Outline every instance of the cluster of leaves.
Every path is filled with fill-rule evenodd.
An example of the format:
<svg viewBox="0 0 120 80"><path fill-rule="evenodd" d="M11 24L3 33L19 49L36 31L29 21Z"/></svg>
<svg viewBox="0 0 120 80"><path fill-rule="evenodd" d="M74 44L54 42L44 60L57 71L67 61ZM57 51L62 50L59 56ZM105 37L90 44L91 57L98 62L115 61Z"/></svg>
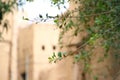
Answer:
<svg viewBox="0 0 120 80"><path fill-rule="evenodd" d="M101 57L99 61L104 61L102 60L108 56L107 52L108 53L111 48L117 50L115 51L120 50L120 44L119 46L120 40L120 17L120 0L68 0L79 6L74 9L75 10L69 10L63 15L55 20L55 22L59 27L61 29L60 40L61 42L64 35L68 30L74 29L73 36L71 37L77 36L80 32L84 31L87 33L87 37L81 42L83 43L82 45L78 47L77 51L72 52L75 57L75 61L78 62L81 60L85 63L85 68L88 68L90 59L90 57L93 53L92 51L94 50L96 45L100 47L104 48L105 51L104 56L102 59ZM60 0L53 0L56 5ZM89 46L89 50L85 48L88 46ZM97 44L95 43L99 40L102 40L97 43ZM84 26L84 28L80 26L80 25ZM79 53L77 54L75 54L75 52Z"/></svg>
<svg viewBox="0 0 120 80"><path fill-rule="evenodd" d="M64 4L65 0L52 0L52 2L54 5L58 4L56 5Z"/></svg>
<svg viewBox="0 0 120 80"><path fill-rule="evenodd" d="M59 60L61 60L67 56L67 53L63 52L65 53L61 52L58 52L56 56L55 51L52 56L53 57L50 57L48 58L50 63L53 62L55 63Z"/></svg>
<svg viewBox="0 0 120 80"><path fill-rule="evenodd" d="M8 28L8 21L7 20L3 21L2 21L5 14L13 11L11 10L14 8L14 4L16 4L16 0L14 0L2 1L0 0L0 25L2 25L2 31L0 31L0 39L3 39L2 34L5 28L7 32Z"/></svg>
<svg viewBox="0 0 120 80"><path fill-rule="evenodd" d="M11 0L4 2L6 1L2 1L0 0L0 23L2 21L3 17L6 13L11 12L13 7L14 7L14 5L16 2L16 0Z"/></svg>
<svg viewBox="0 0 120 80"><path fill-rule="evenodd" d="M37 23L42 22L46 22L50 20L53 20L58 17L58 15L56 16L49 16L47 12L45 16L44 16L40 14L39 15L39 16L33 19L29 19L29 18L23 16L23 20L25 20Z"/></svg>
<svg viewBox="0 0 120 80"><path fill-rule="evenodd" d="M4 30L8 31L8 28L9 22L6 18L4 21L4 15L8 13L13 12L13 9L15 9L15 7L22 5L23 5L22 0L17 0L19 1L15 0L10 0L4 1L0 0L0 24L2 27L1 26L2 30L0 32L0 39L3 39L2 34ZM32 0L26 0L29 1L34 1Z"/></svg>
<svg viewBox="0 0 120 80"><path fill-rule="evenodd" d="M17 0L19 1L15 0L11 0L5 1L0 0L0 23L3 19L3 16L7 13L12 12L13 8L17 7L15 5L19 6L24 4L25 1L29 1L30 1L30 2L34 0L26 0L22 1L24 0Z"/></svg>

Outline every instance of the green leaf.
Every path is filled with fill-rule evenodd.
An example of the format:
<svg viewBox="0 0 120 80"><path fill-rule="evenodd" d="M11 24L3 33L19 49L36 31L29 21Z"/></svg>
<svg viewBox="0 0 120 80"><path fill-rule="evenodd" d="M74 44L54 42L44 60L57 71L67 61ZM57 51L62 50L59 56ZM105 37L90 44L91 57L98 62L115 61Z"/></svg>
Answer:
<svg viewBox="0 0 120 80"><path fill-rule="evenodd" d="M58 23L58 19L55 19L54 21L57 25Z"/></svg>
<svg viewBox="0 0 120 80"><path fill-rule="evenodd" d="M99 63L104 61L104 57L99 57L99 58L97 62Z"/></svg>
<svg viewBox="0 0 120 80"><path fill-rule="evenodd" d="M40 14L39 13L39 18L43 18L44 17Z"/></svg>
<svg viewBox="0 0 120 80"><path fill-rule="evenodd" d="M23 15L23 20L29 20L29 18L25 18Z"/></svg>
<svg viewBox="0 0 120 80"><path fill-rule="evenodd" d="M53 60L51 57L48 57L49 61L50 64Z"/></svg>
<svg viewBox="0 0 120 80"><path fill-rule="evenodd" d="M80 54L76 54L74 57L74 61L75 63L80 61L81 54L80 56Z"/></svg>
<svg viewBox="0 0 120 80"><path fill-rule="evenodd" d="M94 76L94 80L98 80L98 77L96 76Z"/></svg>
<svg viewBox="0 0 120 80"><path fill-rule="evenodd" d="M55 52L53 54L54 57L56 57Z"/></svg>
<svg viewBox="0 0 120 80"><path fill-rule="evenodd" d="M58 52L58 57L61 58L62 57L62 53L60 52Z"/></svg>
<svg viewBox="0 0 120 80"><path fill-rule="evenodd" d="M99 25L102 24L102 20L101 19L97 17L95 20L95 24Z"/></svg>

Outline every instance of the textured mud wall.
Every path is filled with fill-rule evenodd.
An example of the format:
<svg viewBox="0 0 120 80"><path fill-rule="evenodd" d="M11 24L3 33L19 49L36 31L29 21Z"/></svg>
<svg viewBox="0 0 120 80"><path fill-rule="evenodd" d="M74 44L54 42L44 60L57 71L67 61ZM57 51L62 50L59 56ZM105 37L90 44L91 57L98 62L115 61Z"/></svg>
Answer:
<svg viewBox="0 0 120 80"><path fill-rule="evenodd" d="M17 60L18 62L17 61L18 67L18 78L19 80L23 80L26 79L27 76L31 77L27 79L31 80L32 76L32 72L33 68L32 69L33 63L32 64L33 56L33 27L29 27L29 28L20 29L19 31L18 42L18 56L17 54L18 58ZM27 61L25 60L29 60L29 64ZM28 66L30 67L27 67Z"/></svg>
<svg viewBox="0 0 120 80"><path fill-rule="evenodd" d="M117 75L120 75L119 72L120 74L120 68L119 70L120 64L120 58L117 57L116 59L116 55L120 56L118 55L120 55L120 50L112 49L111 48L108 54L109 55L106 59L101 62L98 62L99 59L103 57L105 52L103 48L97 46L98 44L98 42L99 44L101 40L99 40L95 42L96 46L96 47L93 52L94 52L94 54L91 59L91 67L93 72L91 73L93 74L85 74L85 76L84 74L85 78L84 80L93 80L95 75L96 76L97 76L99 80L119 80L119 76ZM76 73L74 77L75 77L74 80L83 80L82 78L83 74L82 76L82 74L83 68L81 63L79 63L75 65L75 74ZM77 37L76 35L76 39L73 39L71 42L73 41L73 43L81 42L82 38L84 38L86 36L86 32L82 32L84 33L80 33ZM68 31L68 33L66 33L66 36L65 34L63 39L64 45L70 44L68 43L67 43L69 39L70 41L71 37L68 37L71 35L69 34L73 32L72 31ZM81 5L79 4L74 3L72 0L71 0L70 5L69 11L70 10L72 10L78 7L79 6ZM74 47L68 48L67 52L68 51L70 50L74 51L75 50L70 49L75 47L73 46ZM76 13L72 16L74 16L78 13ZM84 26L80 25L80 26L84 28ZM78 70L77 72L76 70L77 68Z"/></svg>
<svg viewBox="0 0 120 80"><path fill-rule="evenodd" d="M7 14L5 14L3 19L0 25L0 33L2 32L2 35L0 34L1 38L0 36L0 80L6 80L10 79L10 58L11 54L12 40L12 35L13 21L13 14L11 13ZM3 30L3 26L7 26L9 28L7 29L4 28Z"/></svg>
<svg viewBox="0 0 120 80"><path fill-rule="evenodd" d="M1 62L0 67L0 80L8 80L9 78L9 66L10 68L9 62L10 56L9 58L10 54L10 44L6 43L0 43L0 64Z"/></svg>
<svg viewBox="0 0 120 80"><path fill-rule="evenodd" d="M59 47L58 43L59 31L56 27L56 26L52 24L47 24L42 23L38 24L33 24L28 28L27 28L20 30L19 35L20 33L18 40L18 66L19 74L23 73L21 72L26 72L26 68L24 68L28 65L25 62L25 57L26 53L30 55L32 57L29 57L29 65L28 63L29 70L28 76L30 80L74 80L73 77L73 73L74 75L73 67L74 67L72 62L74 61L71 59L73 58L69 57L59 62L54 64L55 63L49 63L48 57L51 56L53 52L58 52L60 50ZM65 48L60 51L65 51L67 48L65 50ZM30 73L31 75L30 77L29 75ZM31 48L31 49L28 48L32 47Z"/></svg>
<svg viewBox="0 0 120 80"><path fill-rule="evenodd" d="M56 27L55 25L47 24L41 24L37 25L33 25L35 26L34 31L34 70L33 72L34 80L72 80L72 77L71 77L73 73L72 72L72 64L69 63L71 63L71 59L69 58L67 58L68 61L69 59L69 62L66 61L66 58L65 60L59 62L54 64L55 63L50 64L48 58L48 57L52 55L53 52L58 52L59 50L58 39L59 35L59 31Z"/></svg>

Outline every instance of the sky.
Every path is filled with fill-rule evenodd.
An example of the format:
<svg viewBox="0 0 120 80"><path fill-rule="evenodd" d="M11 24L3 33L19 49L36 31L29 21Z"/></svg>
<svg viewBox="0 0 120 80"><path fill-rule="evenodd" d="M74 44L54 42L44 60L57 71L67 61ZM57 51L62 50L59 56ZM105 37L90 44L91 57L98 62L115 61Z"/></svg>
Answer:
<svg viewBox="0 0 120 80"><path fill-rule="evenodd" d="M48 15L53 16L57 16L55 15L60 14L66 11L65 7L64 9L62 5L61 7L62 7L60 11L57 7L53 6L51 6L51 4L50 0L34 0L34 2L25 2L25 4L21 7L20 8L20 9L24 9L24 11L28 14L28 18L33 19L31 18L35 18L39 16L39 14L42 14L43 16L47 15L45 14L48 13ZM67 2L65 5L68 9L69 5Z"/></svg>

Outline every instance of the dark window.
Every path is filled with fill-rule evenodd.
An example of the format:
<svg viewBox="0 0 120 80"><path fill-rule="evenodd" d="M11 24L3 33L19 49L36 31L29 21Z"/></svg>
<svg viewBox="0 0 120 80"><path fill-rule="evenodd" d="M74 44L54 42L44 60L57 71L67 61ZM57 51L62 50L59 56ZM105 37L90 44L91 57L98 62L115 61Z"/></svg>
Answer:
<svg viewBox="0 0 120 80"><path fill-rule="evenodd" d="M55 44L54 46L53 44L53 50L57 49L56 48Z"/></svg>
<svg viewBox="0 0 120 80"><path fill-rule="evenodd" d="M45 46L43 44L42 49L43 50L45 50Z"/></svg>
<svg viewBox="0 0 120 80"><path fill-rule="evenodd" d="M26 80L26 73L24 72L21 74L22 80Z"/></svg>

